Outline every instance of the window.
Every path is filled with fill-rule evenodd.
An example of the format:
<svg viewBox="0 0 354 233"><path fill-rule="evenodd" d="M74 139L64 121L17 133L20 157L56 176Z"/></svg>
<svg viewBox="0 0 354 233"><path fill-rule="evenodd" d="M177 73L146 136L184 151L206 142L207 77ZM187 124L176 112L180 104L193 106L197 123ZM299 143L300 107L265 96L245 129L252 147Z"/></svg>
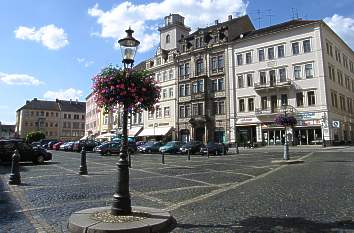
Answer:
<svg viewBox="0 0 354 233"><path fill-rule="evenodd" d="M303 47L304 53L312 52L311 51L310 40L308 39L309 40L304 40L303 43Z"/></svg>
<svg viewBox="0 0 354 233"><path fill-rule="evenodd" d="M224 59L223 55L219 55L218 58L218 71L221 72L224 70Z"/></svg>
<svg viewBox="0 0 354 233"><path fill-rule="evenodd" d="M308 93L307 91L308 102L308 106L312 106L315 105L315 95L314 91L309 91Z"/></svg>
<svg viewBox="0 0 354 233"><path fill-rule="evenodd" d="M184 118L185 116L185 106L180 106L179 111L179 116L180 118Z"/></svg>
<svg viewBox="0 0 354 233"><path fill-rule="evenodd" d="M204 80L199 80L197 81L198 89L197 87L198 92L204 92Z"/></svg>
<svg viewBox="0 0 354 233"><path fill-rule="evenodd" d="M157 65L161 65L161 58L159 56L157 59L157 63L156 61Z"/></svg>
<svg viewBox="0 0 354 233"><path fill-rule="evenodd" d="M211 85L212 88L212 91L216 92L217 91L223 91L224 89L224 79L222 78L218 79L216 79L212 80L212 85L211 83L212 87Z"/></svg>
<svg viewBox="0 0 354 233"><path fill-rule="evenodd" d="M67 117L67 114L64 114L64 119L68 118Z"/></svg>
<svg viewBox="0 0 354 233"><path fill-rule="evenodd" d="M241 75L239 75L238 78L238 88L243 88L244 86L243 80L243 76Z"/></svg>
<svg viewBox="0 0 354 233"><path fill-rule="evenodd" d="M251 64L252 62L251 52L247 52L246 55L246 64Z"/></svg>
<svg viewBox="0 0 354 233"><path fill-rule="evenodd" d="M225 114L224 101L216 101L218 102L214 102L214 113L217 115L221 115Z"/></svg>
<svg viewBox="0 0 354 233"><path fill-rule="evenodd" d="M294 42L293 44L292 42L292 51L293 55L295 55L299 54L299 43L298 42Z"/></svg>
<svg viewBox="0 0 354 233"><path fill-rule="evenodd" d="M190 105L186 105L185 108L185 115L186 117L190 117L191 115L191 109Z"/></svg>
<svg viewBox="0 0 354 233"><path fill-rule="evenodd" d="M224 86L224 80L225 79L222 78L218 79L218 91L223 91L225 89Z"/></svg>
<svg viewBox="0 0 354 233"><path fill-rule="evenodd" d="M216 73L217 71L217 57L212 57L211 62L212 69L212 73Z"/></svg>
<svg viewBox="0 0 354 233"><path fill-rule="evenodd" d="M335 72L333 67L329 64L328 65L328 74L330 79L334 81L335 81Z"/></svg>
<svg viewBox="0 0 354 233"><path fill-rule="evenodd" d="M345 75L345 87L350 90L350 77L349 76Z"/></svg>
<svg viewBox="0 0 354 233"><path fill-rule="evenodd" d="M245 106L244 99L239 99L239 112L244 112L245 110Z"/></svg>
<svg viewBox="0 0 354 233"><path fill-rule="evenodd" d="M157 106L159 107L156 107L156 118L161 118L162 116L162 111L161 107Z"/></svg>
<svg viewBox="0 0 354 233"><path fill-rule="evenodd" d="M353 113L352 104L352 99L348 97L347 100L347 109L349 113Z"/></svg>
<svg viewBox="0 0 354 233"><path fill-rule="evenodd" d="M173 88L169 88L169 96L170 98L173 97L174 93L173 92Z"/></svg>
<svg viewBox="0 0 354 233"><path fill-rule="evenodd" d="M297 107L301 107L304 105L303 98L304 100L303 96L304 97L302 92L298 92L297 94L296 92L296 101Z"/></svg>
<svg viewBox="0 0 354 233"><path fill-rule="evenodd" d="M164 107L164 117L170 117L170 107Z"/></svg>
<svg viewBox="0 0 354 233"><path fill-rule="evenodd" d="M271 47L269 48L268 49L268 59L270 60L274 59L274 49L275 48Z"/></svg>
<svg viewBox="0 0 354 233"><path fill-rule="evenodd" d="M104 125L108 125L108 119L109 121L108 116L109 115L105 115L104 118ZM64 124L65 126L65 121Z"/></svg>
<svg viewBox="0 0 354 233"><path fill-rule="evenodd" d="M313 72L313 65L311 64L306 64L305 67L305 72L306 78L312 78L314 77Z"/></svg>
<svg viewBox="0 0 354 233"><path fill-rule="evenodd" d="M284 68L280 68L279 71L279 76L280 82L285 82L286 80L286 69Z"/></svg>
<svg viewBox="0 0 354 233"><path fill-rule="evenodd" d="M148 114L148 119L153 119L154 117L154 111L149 111Z"/></svg>
<svg viewBox="0 0 354 233"><path fill-rule="evenodd" d="M203 103L199 103L197 104L193 104L192 106L193 116L203 115Z"/></svg>
<svg viewBox="0 0 354 233"><path fill-rule="evenodd" d="M185 84L184 86L183 84L179 86L179 95L181 96L185 96Z"/></svg>
<svg viewBox="0 0 354 233"><path fill-rule="evenodd" d="M190 84L185 84L185 95L188 96L190 95Z"/></svg>
<svg viewBox="0 0 354 233"><path fill-rule="evenodd" d="M301 66L294 66L294 78L297 79L301 79Z"/></svg>
<svg viewBox="0 0 354 233"><path fill-rule="evenodd" d="M253 85L253 78L252 74L247 74L247 85L248 87L252 87Z"/></svg>
<svg viewBox="0 0 354 233"><path fill-rule="evenodd" d="M71 114L68 114L68 119L71 119Z"/></svg>
<svg viewBox="0 0 354 233"><path fill-rule="evenodd" d="M254 111L254 98L248 98L248 111Z"/></svg>
<svg viewBox="0 0 354 233"><path fill-rule="evenodd" d="M167 77L168 79L167 75L167 71L164 71L163 74L163 80L164 82L167 81Z"/></svg>
<svg viewBox="0 0 354 233"><path fill-rule="evenodd" d="M287 94L281 94L281 105L284 106L288 105L288 98Z"/></svg>
<svg viewBox="0 0 354 233"><path fill-rule="evenodd" d="M270 86L274 86L276 83L276 75L275 70L270 70L269 72L270 82Z"/></svg>
<svg viewBox="0 0 354 233"><path fill-rule="evenodd" d="M345 111L346 109L345 101L345 97L341 95L340 96L340 104L341 110Z"/></svg>
<svg viewBox="0 0 354 233"><path fill-rule="evenodd" d="M204 70L203 67L204 69L203 65L203 61L202 59L198 59L196 63L196 75L200 75L202 74Z"/></svg>
<svg viewBox="0 0 354 233"><path fill-rule="evenodd" d="M239 66L243 64L243 61L242 54L238 54L237 57L237 65L239 65Z"/></svg>
<svg viewBox="0 0 354 233"><path fill-rule="evenodd" d="M192 83L192 93L197 93L198 91L198 87L197 82L193 82L195 83Z"/></svg>
<svg viewBox="0 0 354 233"><path fill-rule="evenodd" d="M342 87L343 85L343 78L342 71L338 70L337 71L338 82Z"/></svg>
<svg viewBox="0 0 354 233"><path fill-rule="evenodd" d="M266 60L265 59L264 49L260 49L259 48L258 53L259 62Z"/></svg>
<svg viewBox="0 0 354 233"><path fill-rule="evenodd" d="M46 112L46 117L49 117L49 112Z"/></svg>
<svg viewBox="0 0 354 233"><path fill-rule="evenodd" d="M280 45L279 47L278 45L278 58L281 58L285 56L284 45Z"/></svg>
<svg viewBox="0 0 354 233"><path fill-rule="evenodd" d="M218 90L217 82L216 78L215 80L212 80L212 87L211 85L212 88L213 93L214 92Z"/></svg>
<svg viewBox="0 0 354 233"><path fill-rule="evenodd" d="M41 111L41 116L44 116L44 111Z"/></svg>
<svg viewBox="0 0 354 233"><path fill-rule="evenodd" d="M174 79L173 74L173 70L171 70L173 69L169 70L169 80L173 80Z"/></svg>
<svg viewBox="0 0 354 233"><path fill-rule="evenodd" d="M167 98L167 89L163 89L163 98Z"/></svg>
<svg viewBox="0 0 354 233"><path fill-rule="evenodd" d="M266 72L262 71L260 73L260 83L261 85L265 85L266 83Z"/></svg>
<svg viewBox="0 0 354 233"><path fill-rule="evenodd" d="M331 92L331 98L332 106L336 108L338 107L337 95L336 92Z"/></svg>
<svg viewBox="0 0 354 233"><path fill-rule="evenodd" d="M179 75L181 78L185 76L184 67L184 65L179 65Z"/></svg>

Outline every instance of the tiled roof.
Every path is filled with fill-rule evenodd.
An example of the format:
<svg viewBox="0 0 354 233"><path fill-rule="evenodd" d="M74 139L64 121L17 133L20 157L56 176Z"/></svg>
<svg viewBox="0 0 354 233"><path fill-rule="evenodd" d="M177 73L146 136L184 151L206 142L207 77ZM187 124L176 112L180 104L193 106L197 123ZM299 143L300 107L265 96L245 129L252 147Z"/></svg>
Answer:
<svg viewBox="0 0 354 233"><path fill-rule="evenodd" d="M253 37L262 36L265 34L267 34L284 30L284 29L288 29L292 28L321 22L321 20L307 20L295 19L297 20L293 20L278 24L263 28L245 33L243 34L243 38L237 37L239 38L235 38L235 40L240 40L244 38L248 38Z"/></svg>
<svg viewBox="0 0 354 233"><path fill-rule="evenodd" d="M19 111L25 109L36 110L57 111L78 112L86 113L85 112L86 108L86 104L85 102L73 101L60 100L52 101L43 100L39 100L35 98L35 99L26 102L26 104L16 111Z"/></svg>

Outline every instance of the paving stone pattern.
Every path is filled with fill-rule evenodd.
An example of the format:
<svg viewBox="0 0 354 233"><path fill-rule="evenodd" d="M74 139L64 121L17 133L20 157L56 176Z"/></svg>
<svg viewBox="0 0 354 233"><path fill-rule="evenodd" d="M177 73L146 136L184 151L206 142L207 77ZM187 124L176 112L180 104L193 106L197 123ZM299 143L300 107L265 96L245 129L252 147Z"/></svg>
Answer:
<svg viewBox="0 0 354 233"><path fill-rule="evenodd" d="M239 155L232 153L225 156L207 156L193 155L190 162L185 155L165 155L165 165L161 164L161 156L157 154L136 154L132 156L132 167L130 171L130 188L133 205L151 207L169 210L178 221L178 226L173 232L327 232L354 232L353 218L354 214L354 148L346 147L338 148L291 148L291 159L304 158L305 164L289 165L275 165L270 162L282 158L282 147L241 149ZM27 163L21 164L22 185L10 187L7 183L10 167L0 165L0 232L68 232L67 227L68 218L73 212L84 209L110 205L116 184L116 168L117 156L100 156L94 153L87 153L88 176L79 176L80 154L69 152L53 152L53 161L37 166Z"/></svg>

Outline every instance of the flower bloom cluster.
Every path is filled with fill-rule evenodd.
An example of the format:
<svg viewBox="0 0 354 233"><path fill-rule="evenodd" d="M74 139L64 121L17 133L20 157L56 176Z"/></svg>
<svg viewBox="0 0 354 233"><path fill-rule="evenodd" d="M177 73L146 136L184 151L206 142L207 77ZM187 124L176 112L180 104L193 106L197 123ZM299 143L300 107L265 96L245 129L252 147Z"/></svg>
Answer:
<svg viewBox="0 0 354 233"><path fill-rule="evenodd" d="M297 123L297 121L295 117L293 116L287 116L280 114L275 117L275 123L279 125L286 126L295 126Z"/></svg>
<svg viewBox="0 0 354 233"><path fill-rule="evenodd" d="M98 107L103 109L105 112L112 111L117 105L122 106L130 112L139 112L142 110L152 110L154 106L160 99L160 89L153 77L150 76L147 71L135 71L131 69L123 70L117 67L109 66L101 70L99 74L92 78L93 82L93 86L92 87L96 103Z"/></svg>

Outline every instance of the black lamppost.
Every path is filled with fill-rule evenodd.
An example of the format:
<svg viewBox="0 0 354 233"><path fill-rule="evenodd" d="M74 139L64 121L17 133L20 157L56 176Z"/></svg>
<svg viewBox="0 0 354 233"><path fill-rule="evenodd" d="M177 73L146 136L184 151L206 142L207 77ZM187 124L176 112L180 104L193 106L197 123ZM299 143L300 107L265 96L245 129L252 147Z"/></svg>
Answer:
<svg viewBox="0 0 354 233"><path fill-rule="evenodd" d="M124 103L123 110L123 124L122 131L123 141L119 160L117 164L118 168L118 177L117 182L116 191L113 196L113 201L111 209L111 215L119 215L130 214L132 210L131 207L131 202L129 190L129 163L127 159L128 153L128 136L127 132L128 114L128 106ZM119 40L118 42L121 48L122 55L123 59L122 61L124 65L124 75L128 78L129 73L127 69L133 67L134 59L138 45L141 43L132 36L134 31L130 29L126 30L127 36L124 38Z"/></svg>

